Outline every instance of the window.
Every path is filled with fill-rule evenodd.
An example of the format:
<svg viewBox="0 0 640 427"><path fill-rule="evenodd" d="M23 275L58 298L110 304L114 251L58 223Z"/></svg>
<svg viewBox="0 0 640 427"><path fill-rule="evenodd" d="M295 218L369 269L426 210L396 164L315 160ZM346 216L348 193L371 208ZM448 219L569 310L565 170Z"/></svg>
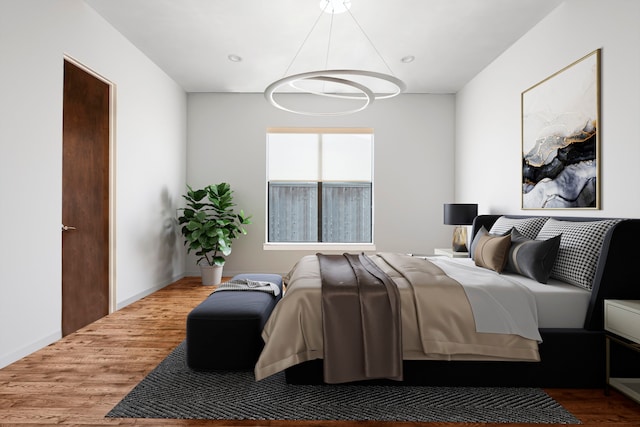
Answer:
<svg viewBox="0 0 640 427"><path fill-rule="evenodd" d="M267 176L268 188L267 243L373 244L373 212L373 132L369 129L269 129L267 136Z"/></svg>

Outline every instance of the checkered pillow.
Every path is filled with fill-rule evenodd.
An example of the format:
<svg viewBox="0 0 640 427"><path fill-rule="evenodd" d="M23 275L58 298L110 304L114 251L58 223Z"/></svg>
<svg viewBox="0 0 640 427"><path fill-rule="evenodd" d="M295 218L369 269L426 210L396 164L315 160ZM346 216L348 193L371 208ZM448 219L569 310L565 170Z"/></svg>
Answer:
<svg viewBox="0 0 640 427"><path fill-rule="evenodd" d="M516 228L522 235L530 239L536 239L537 234L549 218L545 217L517 218L511 218L504 216L498 218L489 231L489 234L502 235L510 231L512 228Z"/></svg>
<svg viewBox="0 0 640 427"><path fill-rule="evenodd" d="M586 289L591 290L603 241L606 233L612 227L621 220L607 220L583 222L561 221L550 219L539 232L535 240L545 240L561 234L559 252L551 272L551 277Z"/></svg>

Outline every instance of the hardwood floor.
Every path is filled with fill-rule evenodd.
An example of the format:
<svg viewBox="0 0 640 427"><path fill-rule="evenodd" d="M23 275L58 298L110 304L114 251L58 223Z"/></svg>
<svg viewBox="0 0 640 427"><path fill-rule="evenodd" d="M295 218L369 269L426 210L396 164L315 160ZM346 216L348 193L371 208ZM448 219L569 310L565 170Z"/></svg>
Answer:
<svg viewBox="0 0 640 427"><path fill-rule="evenodd" d="M211 288L199 285L199 278L185 278L119 311L108 316L13 364L0 370L0 426L68 425L199 426L203 425L222 426L307 426L363 427L400 426L471 426L475 424L358 422L222 421L137 419L106 419L105 414L116 404L185 337L185 321L187 314L211 292ZM583 422L583 426L640 426L640 406L613 390L610 396L604 396L602 389L551 389L546 391ZM494 424L501 427L516 426L512 424ZM477 424L488 427L493 424Z"/></svg>

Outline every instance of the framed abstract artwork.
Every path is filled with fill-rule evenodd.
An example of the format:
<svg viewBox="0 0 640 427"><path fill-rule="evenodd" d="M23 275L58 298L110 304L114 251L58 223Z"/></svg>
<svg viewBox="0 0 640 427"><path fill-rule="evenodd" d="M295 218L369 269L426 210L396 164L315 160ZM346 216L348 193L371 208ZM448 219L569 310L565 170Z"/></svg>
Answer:
<svg viewBox="0 0 640 427"><path fill-rule="evenodd" d="M523 92L521 96L522 126L522 209L600 209L599 145L600 141L600 49L592 52Z"/></svg>

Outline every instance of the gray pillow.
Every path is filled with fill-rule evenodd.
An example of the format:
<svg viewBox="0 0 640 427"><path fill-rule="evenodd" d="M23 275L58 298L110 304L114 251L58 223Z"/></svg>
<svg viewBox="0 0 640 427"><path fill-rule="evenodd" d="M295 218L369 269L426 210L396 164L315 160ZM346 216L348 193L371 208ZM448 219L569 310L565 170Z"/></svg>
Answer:
<svg viewBox="0 0 640 427"><path fill-rule="evenodd" d="M505 271L510 271L535 280L546 285L557 257L561 239L561 234L546 240L533 240L521 234L516 227L511 230L511 244L508 255Z"/></svg>

